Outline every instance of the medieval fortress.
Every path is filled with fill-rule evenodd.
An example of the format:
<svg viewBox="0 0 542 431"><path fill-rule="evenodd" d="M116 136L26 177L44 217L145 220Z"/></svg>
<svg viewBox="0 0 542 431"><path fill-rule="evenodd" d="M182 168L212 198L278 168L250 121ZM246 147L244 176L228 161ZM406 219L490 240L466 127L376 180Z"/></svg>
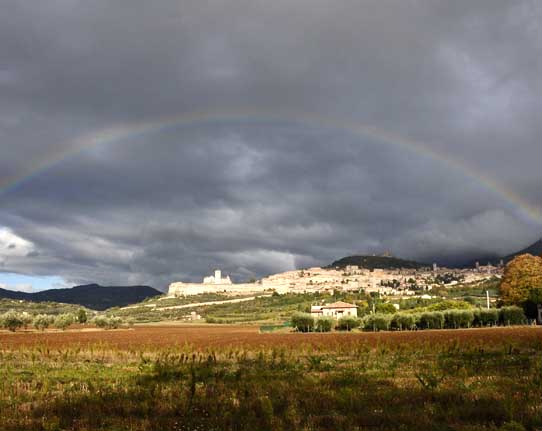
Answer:
<svg viewBox="0 0 542 431"><path fill-rule="evenodd" d="M259 294L277 292L278 294L311 292L354 291L377 292L382 295L411 296L422 291L430 291L434 285L452 286L461 283L476 283L502 276L503 266L496 267L491 265L483 266L478 265L471 269L458 269L440 268L435 265L431 268L415 269L376 269L370 270L351 265L344 268L327 268L315 267L306 269L289 271L269 276L252 283L233 283L229 276L223 277L221 271L217 269L213 275L204 278L202 283L194 283L174 282L169 287L168 296L187 296L208 293L217 293L231 295Z"/></svg>

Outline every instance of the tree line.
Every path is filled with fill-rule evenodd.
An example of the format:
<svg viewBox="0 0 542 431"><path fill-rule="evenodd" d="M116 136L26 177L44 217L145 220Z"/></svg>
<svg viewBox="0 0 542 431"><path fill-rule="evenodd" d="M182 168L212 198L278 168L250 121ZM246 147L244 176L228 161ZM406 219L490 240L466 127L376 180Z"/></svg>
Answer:
<svg viewBox="0 0 542 431"><path fill-rule="evenodd" d="M94 325L99 328L108 329L114 329L118 328L125 323L120 317L114 317L98 315L89 320L87 312L82 308L76 314L72 313L65 313L56 315L44 314L40 314L34 315L24 312L9 311L0 315L0 327L13 332L22 328L27 329L30 327L42 331L50 327L62 330L67 330L72 324L85 324L89 323Z"/></svg>
<svg viewBox="0 0 542 431"><path fill-rule="evenodd" d="M443 311L436 311L417 313L409 313L399 312L394 314L382 313L376 313L367 315L362 318L358 318L351 316L346 316L336 320L329 317L314 318L310 313L297 313L293 315L290 322L292 327L301 332L329 332L333 329L340 331L348 331L358 328L365 331L400 330L450 329L477 327L523 325L527 323L527 319L523 309L517 306L506 306L499 309L454 309Z"/></svg>

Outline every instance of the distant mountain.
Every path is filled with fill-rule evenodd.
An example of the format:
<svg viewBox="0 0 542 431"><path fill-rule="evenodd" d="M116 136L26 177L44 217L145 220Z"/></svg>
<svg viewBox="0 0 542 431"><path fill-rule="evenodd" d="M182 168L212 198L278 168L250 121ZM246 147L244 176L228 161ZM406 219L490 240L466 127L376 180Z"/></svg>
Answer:
<svg viewBox="0 0 542 431"><path fill-rule="evenodd" d="M62 289L52 289L39 292L31 293L12 291L4 289L0 289L0 298L16 299L37 302L48 301L71 304L78 304L94 310L104 310L111 307L122 306L140 302L147 298L157 296L163 293L149 286L101 286L97 284L91 284Z"/></svg>
<svg viewBox="0 0 542 431"><path fill-rule="evenodd" d="M493 265L498 265L502 259L503 263L507 263L516 257L523 254L529 254L538 256L542 255L542 238L540 240L521 250L506 256L500 256L496 254L492 255L477 256L477 257L464 262L460 262L459 264L450 266L455 267L459 267L470 268L475 267L477 261L482 265L485 265L489 263Z"/></svg>
<svg viewBox="0 0 542 431"><path fill-rule="evenodd" d="M368 269L397 269L401 268L418 269L431 266L427 264L393 257L359 255L361 256L347 256L333 262L329 267L334 267L343 268L349 265L354 265Z"/></svg>
<svg viewBox="0 0 542 431"><path fill-rule="evenodd" d="M524 249L510 255L506 256L502 258L505 262L507 262L511 260L517 256L524 254L530 254L535 256L539 256L542 255L542 239L538 240L538 241Z"/></svg>

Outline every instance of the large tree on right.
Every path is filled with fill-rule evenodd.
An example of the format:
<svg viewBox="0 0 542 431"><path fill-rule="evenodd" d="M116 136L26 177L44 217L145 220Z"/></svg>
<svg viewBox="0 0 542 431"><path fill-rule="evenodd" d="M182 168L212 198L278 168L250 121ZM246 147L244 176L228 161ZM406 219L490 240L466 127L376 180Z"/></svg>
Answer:
<svg viewBox="0 0 542 431"><path fill-rule="evenodd" d="M542 289L542 257L534 256L529 254L525 254L517 257L510 261L506 267L500 286L501 297L504 304L509 305L513 304L523 306L528 314L532 314L534 303L540 300Z"/></svg>

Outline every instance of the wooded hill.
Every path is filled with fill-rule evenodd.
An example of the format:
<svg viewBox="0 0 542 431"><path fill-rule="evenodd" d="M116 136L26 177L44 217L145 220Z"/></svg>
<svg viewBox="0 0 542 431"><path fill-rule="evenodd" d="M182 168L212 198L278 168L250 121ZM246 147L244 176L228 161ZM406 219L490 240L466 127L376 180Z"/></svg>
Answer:
<svg viewBox="0 0 542 431"><path fill-rule="evenodd" d="M150 286L101 286L97 284L90 284L62 289L51 289L33 293L22 292L0 289L0 298L4 298L37 302L49 301L52 302L81 305L88 308L96 310L103 310L116 306L120 307L135 303L141 302L147 298L163 294Z"/></svg>
<svg viewBox="0 0 542 431"><path fill-rule="evenodd" d="M418 269L431 266L427 264L393 257L379 256L358 255L356 256L347 256L333 262L329 267L332 268L340 268L342 269L350 265L355 265L369 270L378 269L397 269L401 268Z"/></svg>

